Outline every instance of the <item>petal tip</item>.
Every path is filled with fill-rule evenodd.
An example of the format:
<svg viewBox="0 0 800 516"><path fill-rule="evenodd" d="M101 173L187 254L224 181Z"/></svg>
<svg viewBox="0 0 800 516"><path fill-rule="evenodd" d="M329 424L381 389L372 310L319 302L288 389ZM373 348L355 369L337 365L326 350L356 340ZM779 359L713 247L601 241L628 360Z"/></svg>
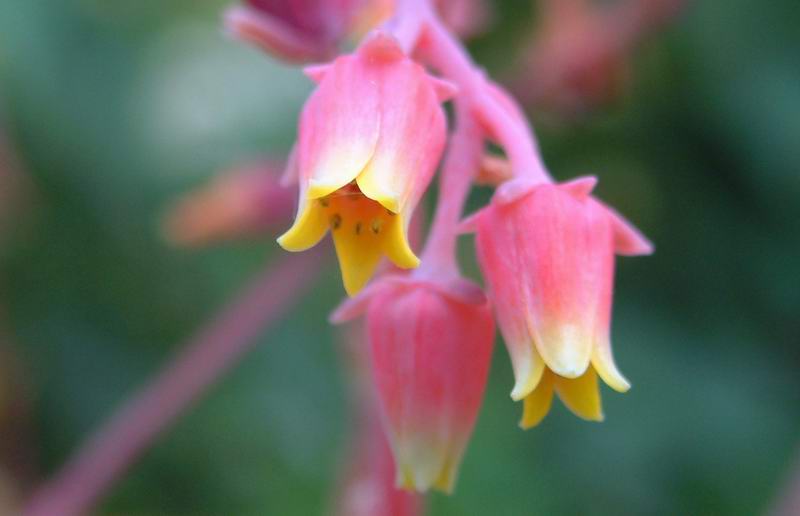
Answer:
<svg viewBox="0 0 800 516"><path fill-rule="evenodd" d="M523 376L521 375L516 382L510 394L513 401L522 401L532 393L534 392L542 380L545 368L543 363L539 358L532 366L529 372Z"/></svg>
<svg viewBox="0 0 800 516"><path fill-rule="evenodd" d="M631 388L631 384L627 378L620 372L615 363L610 350L610 343L606 342L605 344L601 344L594 352L592 358L592 366L603 381L605 383L616 392L625 393Z"/></svg>
<svg viewBox="0 0 800 516"><path fill-rule="evenodd" d="M589 196L594 189L598 181L597 177L593 176L584 176L561 184L560 187L569 193L579 200L583 200L589 197Z"/></svg>
<svg viewBox="0 0 800 516"><path fill-rule="evenodd" d="M293 241L292 234L292 229L291 229L276 239L276 241L280 247L286 251L291 252L300 252L308 249L304 246L300 246L296 245Z"/></svg>
<svg viewBox="0 0 800 516"><path fill-rule="evenodd" d="M310 79L314 82L318 84L322 81L329 69L331 65L329 64L318 64L306 66L303 70L303 73Z"/></svg>
<svg viewBox="0 0 800 516"><path fill-rule="evenodd" d="M597 369L598 373L603 381L607 385L616 392L625 393L631 389L632 385L627 379L620 374L609 375L607 372Z"/></svg>
<svg viewBox="0 0 800 516"><path fill-rule="evenodd" d="M624 256L646 256L655 253L655 246L648 238L631 223L614 210L607 207L611 216L614 238L614 247L617 254Z"/></svg>
<svg viewBox="0 0 800 516"><path fill-rule="evenodd" d="M457 85L447 80L431 76L430 79L438 100L441 102L445 102L453 98L457 95L459 90Z"/></svg>

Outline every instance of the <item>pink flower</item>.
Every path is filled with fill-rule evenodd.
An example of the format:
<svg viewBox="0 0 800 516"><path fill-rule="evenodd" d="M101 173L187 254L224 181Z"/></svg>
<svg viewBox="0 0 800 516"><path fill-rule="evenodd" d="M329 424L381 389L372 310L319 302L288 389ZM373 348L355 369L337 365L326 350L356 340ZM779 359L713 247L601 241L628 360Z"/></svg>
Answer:
<svg viewBox="0 0 800 516"><path fill-rule="evenodd" d="M338 46L352 33L364 31L378 23L391 12L391 4L385 0L245 0L244 5L231 8L226 14L225 24L230 33L239 39L256 45L290 62L303 62L325 60L335 55Z"/></svg>
<svg viewBox="0 0 800 516"><path fill-rule="evenodd" d="M476 286L460 279L443 286L435 282L393 277L389 277L371 286L361 295L347 302L332 316L335 322L352 318L366 309L372 370L385 425L397 465L397 484L403 488L425 491L432 487L449 493L453 489L461 460L478 414L486 384L494 337L494 323L487 300Z"/></svg>
<svg viewBox="0 0 800 516"><path fill-rule="evenodd" d="M515 68L521 72L513 89L527 103L537 103L568 114L576 114L608 102L627 90L631 77L630 63L636 47L680 12L685 0L639 0L622 2L600 3L583 0L550 0L541 2L538 30L534 31L522 60Z"/></svg>
<svg viewBox="0 0 800 516"><path fill-rule="evenodd" d="M331 228L346 291L352 296L365 285L383 255L402 268L415 268L420 262L408 244L407 229L414 208L429 184L442 153L446 134L446 122L440 103L454 92L451 86L428 75L423 68L405 55L393 38L377 32L353 54L338 58L332 64L308 69L308 74L320 84L306 104L301 117L296 152L297 175L299 183L299 205L295 224L277 241L288 251L301 251L316 245Z"/></svg>
<svg viewBox="0 0 800 516"><path fill-rule="evenodd" d="M528 192L505 204L496 199L467 223L476 229L478 258L493 301L501 330L512 360L516 382L511 394L514 400L525 400L522 427L537 425L548 412L554 390L573 412L586 419L602 420L597 374L616 391L625 392L630 386L614 364L610 344L610 323L614 262L614 253L625 255L647 254L653 251L651 244L619 215L589 195L596 181L592 178L583 178L564 184L531 186Z"/></svg>

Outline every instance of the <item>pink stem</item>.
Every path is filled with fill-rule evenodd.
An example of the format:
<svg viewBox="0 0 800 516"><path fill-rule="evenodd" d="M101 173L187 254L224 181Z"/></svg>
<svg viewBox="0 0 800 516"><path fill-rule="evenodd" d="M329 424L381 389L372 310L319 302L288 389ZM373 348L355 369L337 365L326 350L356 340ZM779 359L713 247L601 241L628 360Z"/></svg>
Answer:
<svg viewBox="0 0 800 516"><path fill-rule="evenodd" d="M543 163L533 134L527 122L522 118L518 119L498 102L491 94L483 73L475 65L461 44L435 17L428 24L424 34L426 55L432 64L447 78L455 82L460 88L459 94L468 97L475 108L489 126L508 156L515 176L537 183L548 183L552 182Z"/></svg>
<svg viewBox="0 0 800 516"><path fill-rule="evenodd" d="M521 117L517 117L502 105L491 92L483 73L475 64L458 39L449 32L431 7L430 0L402 0L398 3L394 18L385 25L385 29L393 33L409 53L419 50L430 64L446 78L457 84L459 88L459 97L466 98L489 126L508 156L515 176L532 183L548 183L552 182L542 161L534 135L526 121Z"/></svg>
<svg viewBox="0 0 800 516"><path fill-rule="evenodd" d="M54 477L34 493L24 513L28 516L68 516L86 513L102 494L112 486L144 450L255 344L255 338L265 327L282 317L311 284L319 267L319 252L287 257L266 271L237 299L230 304L146 385L131 397L105 424L88 439Z"/></svg>
<svg viewBox="0 0 800 516"><path fill-rule="evenodd" d="M422 258L423 265L414 272L414 276L431 277L459 276L455 250L457 225L472 182L483 155L483 133L476 116L484 123L506 151L515 177L529 183L547 183L552 182L541 159L534 135L521 112L498 87L488 84L482 71L478 69L463 46L448 30L437 17L428 0L402 0L397 3L395 15L383 28L395 36L408 54L416 54L459 88L456 100L457 128L453 134L441 178L439 200L433 224Z"/></svg>
<svg viewBox="0 0 800 516"><path fill-rule="evenodd" d="M422 266L413 273L417 276L433 276L438 277L459 276L459 270L456 257L457 228L471 184L480 166L483 153L483 135L481 129L470 114L465 102L456 100L456 128L451 137L446 159L440 178L440 189L436 211L429 236L421 258Z"/></svg>

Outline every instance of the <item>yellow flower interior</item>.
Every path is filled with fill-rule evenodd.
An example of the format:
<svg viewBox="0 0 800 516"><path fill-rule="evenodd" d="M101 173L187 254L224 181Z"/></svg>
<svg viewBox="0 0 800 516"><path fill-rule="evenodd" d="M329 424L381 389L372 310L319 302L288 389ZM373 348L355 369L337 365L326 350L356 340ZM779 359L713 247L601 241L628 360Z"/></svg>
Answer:
<svg viewBox="0 0 800 516"><path fill-rule="evenodd" d="M420 262L408 244L402 215L393 212L363 194L356 184L352 182L339 190L318 199L309 199L293 225L278 241L281 246L290 251L301 251L315 245L329 229L332 233L345 289L350 296L354 295L363 288L374 272L382 256L386 255L397 266L403 268L416 268Z"/></svg>
<svg viewBox="0 0 800 516"><path fill-rule="evenodd" d="M564 404L576 415L584 419L595 421L603 421L603 414L597 373L591 365L582 376L573 379L562 377L554 373L548 367L544 372L540 381L534 391L524 398L523 415L519 425L525 429L538 425L548 413L551 406L554 392L558 394Z"/></svg>

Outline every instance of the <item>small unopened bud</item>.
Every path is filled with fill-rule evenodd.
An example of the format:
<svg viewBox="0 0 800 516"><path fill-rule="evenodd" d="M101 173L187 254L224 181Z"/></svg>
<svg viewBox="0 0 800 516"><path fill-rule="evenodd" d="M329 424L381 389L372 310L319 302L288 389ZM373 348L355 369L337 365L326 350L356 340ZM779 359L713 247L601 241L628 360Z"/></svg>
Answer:
<svg viewBox="0 0 800 516"><path fill-rule="evenodd" d="M167 240L174 245L192 247L202 246L233 239L258 235L284 224L291 218L294 196L292 192L279 184L280 167L276 162L265 161L230 170L215 178L208 184L186 194L174 202L168 209L163 222L163 232Z"/></svg>

